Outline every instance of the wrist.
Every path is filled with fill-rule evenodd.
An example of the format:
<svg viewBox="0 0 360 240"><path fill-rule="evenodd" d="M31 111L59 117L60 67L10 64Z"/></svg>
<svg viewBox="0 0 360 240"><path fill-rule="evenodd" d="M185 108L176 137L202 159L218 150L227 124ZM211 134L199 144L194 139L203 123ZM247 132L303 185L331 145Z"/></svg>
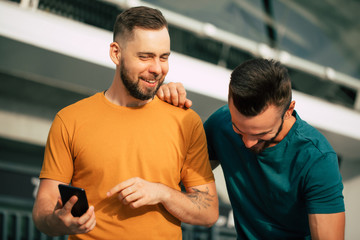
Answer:
<svg viewBox="0 0 360 240"><path fill-rule="evenodd" d="M159 202L164 205L165 204L169 201L170 198L171 200L171 191L170 191L171 189L165 185L160 183L158 183L158 194Z"/></svg>

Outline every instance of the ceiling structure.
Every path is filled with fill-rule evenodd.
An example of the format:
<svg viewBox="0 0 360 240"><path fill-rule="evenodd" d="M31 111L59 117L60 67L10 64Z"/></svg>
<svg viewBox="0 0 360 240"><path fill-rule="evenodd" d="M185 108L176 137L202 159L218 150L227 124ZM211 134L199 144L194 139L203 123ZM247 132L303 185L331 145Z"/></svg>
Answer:
<svg viewBox="0 0 360 240"><path fill-rule="evenodd" d="M304 0L300 1L292 0L233 0L215 1L201 0L197 1L187 0L178 1L158 0L144 0L147 2L203 22L211 23L216 27L254 41L263 43L280 50L286 51L292 54L350 75L356 78L360 78L360 51L357 46L360 41L360 17L359 13L360 2L356 0L343 1L339 0L328 0L320 1Z"/></svg>
<svg viewBox="0 0 360 240"><path fill-rule="evenodd" d="M360 51L356 45L360 40L360 17L358 13L360 2L353 0L345 2L338 0L314 1L306 0L302 1L288 0L257 0L189 1L145 0L144 2L153 4L207 24L211 24L216 28L255 42L259 44L260 56L277 58L289 67L293 79L294 89L341 104L360 109L360 97L357 97L360 87ZM219 64L223 63L228 69L233 69L237 63L259 54L245 45L242 47L243 53L249 52L250 56L237 57L234 64L228 60L235 49L223 49L221 59L217 59ZM289 55L298 60L291 63L286 61ZM318 70L313 71L315 65ZM222 37L220 42L226 40ZM336 85L331 82L341 83ZM207 36L214 39L215 36Z"/></svg>

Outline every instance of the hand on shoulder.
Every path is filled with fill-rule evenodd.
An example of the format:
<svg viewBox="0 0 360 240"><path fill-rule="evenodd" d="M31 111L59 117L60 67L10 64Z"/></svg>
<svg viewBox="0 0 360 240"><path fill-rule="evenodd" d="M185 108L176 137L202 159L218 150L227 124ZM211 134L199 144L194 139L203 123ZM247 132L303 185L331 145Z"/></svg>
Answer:
<svg viewBox="0 0 360 240"><path fill-rule="evenodd" d="M182 108L189 108L193 105L191 100L186 98L186 91L182 83L176 82L178 83L171 82L170 83L164 84L160 87L157 93L158 98L175 106Z"/></svg>

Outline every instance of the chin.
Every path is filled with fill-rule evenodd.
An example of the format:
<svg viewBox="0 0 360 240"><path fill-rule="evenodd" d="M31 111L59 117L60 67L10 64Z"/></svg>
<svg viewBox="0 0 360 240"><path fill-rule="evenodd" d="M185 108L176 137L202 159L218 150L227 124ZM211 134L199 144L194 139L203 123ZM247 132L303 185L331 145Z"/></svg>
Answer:
<svg viewBox="0 0 360 240"><path fill-rule="evenodd" d="M260 154L262 152L267 148L267 145L263 143L262 144L253 146L254 147L249 148L249 150L256 154Z"/></svg>
<svg viewBox="0 0 360 240"><path fill-rule="evenodd" d="M264 149L260 148L249 148L250 151L256 154L260 154Z"/></svg>

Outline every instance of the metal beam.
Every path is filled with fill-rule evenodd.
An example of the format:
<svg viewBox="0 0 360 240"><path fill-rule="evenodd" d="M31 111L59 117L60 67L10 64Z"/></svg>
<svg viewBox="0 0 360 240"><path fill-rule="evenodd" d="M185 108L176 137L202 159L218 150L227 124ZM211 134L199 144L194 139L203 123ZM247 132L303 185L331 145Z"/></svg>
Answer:
<svg viewBox="0 0 360 240"><path fill-rule="evenodd" d="M143 1L133 0L101 0L116 5L123 9L127 9L127 8L141 5L156 8L161 10L168 21L171 24L182 29L213 39L222 43L239 49L245 52L247 52L256 57L271 58L281 61L284 65L314 75L323 79L335 82L338 84L354 89L359 96L360 88L360 79L355 78L346 74L337 71L327 66L320 65L305 59L300 58L287 52L276 49L268 45L250 40L218 28L210 23L202 22L196 20ZM353 107L355 110L360 111L360 101L358 96Z"/></svg>

